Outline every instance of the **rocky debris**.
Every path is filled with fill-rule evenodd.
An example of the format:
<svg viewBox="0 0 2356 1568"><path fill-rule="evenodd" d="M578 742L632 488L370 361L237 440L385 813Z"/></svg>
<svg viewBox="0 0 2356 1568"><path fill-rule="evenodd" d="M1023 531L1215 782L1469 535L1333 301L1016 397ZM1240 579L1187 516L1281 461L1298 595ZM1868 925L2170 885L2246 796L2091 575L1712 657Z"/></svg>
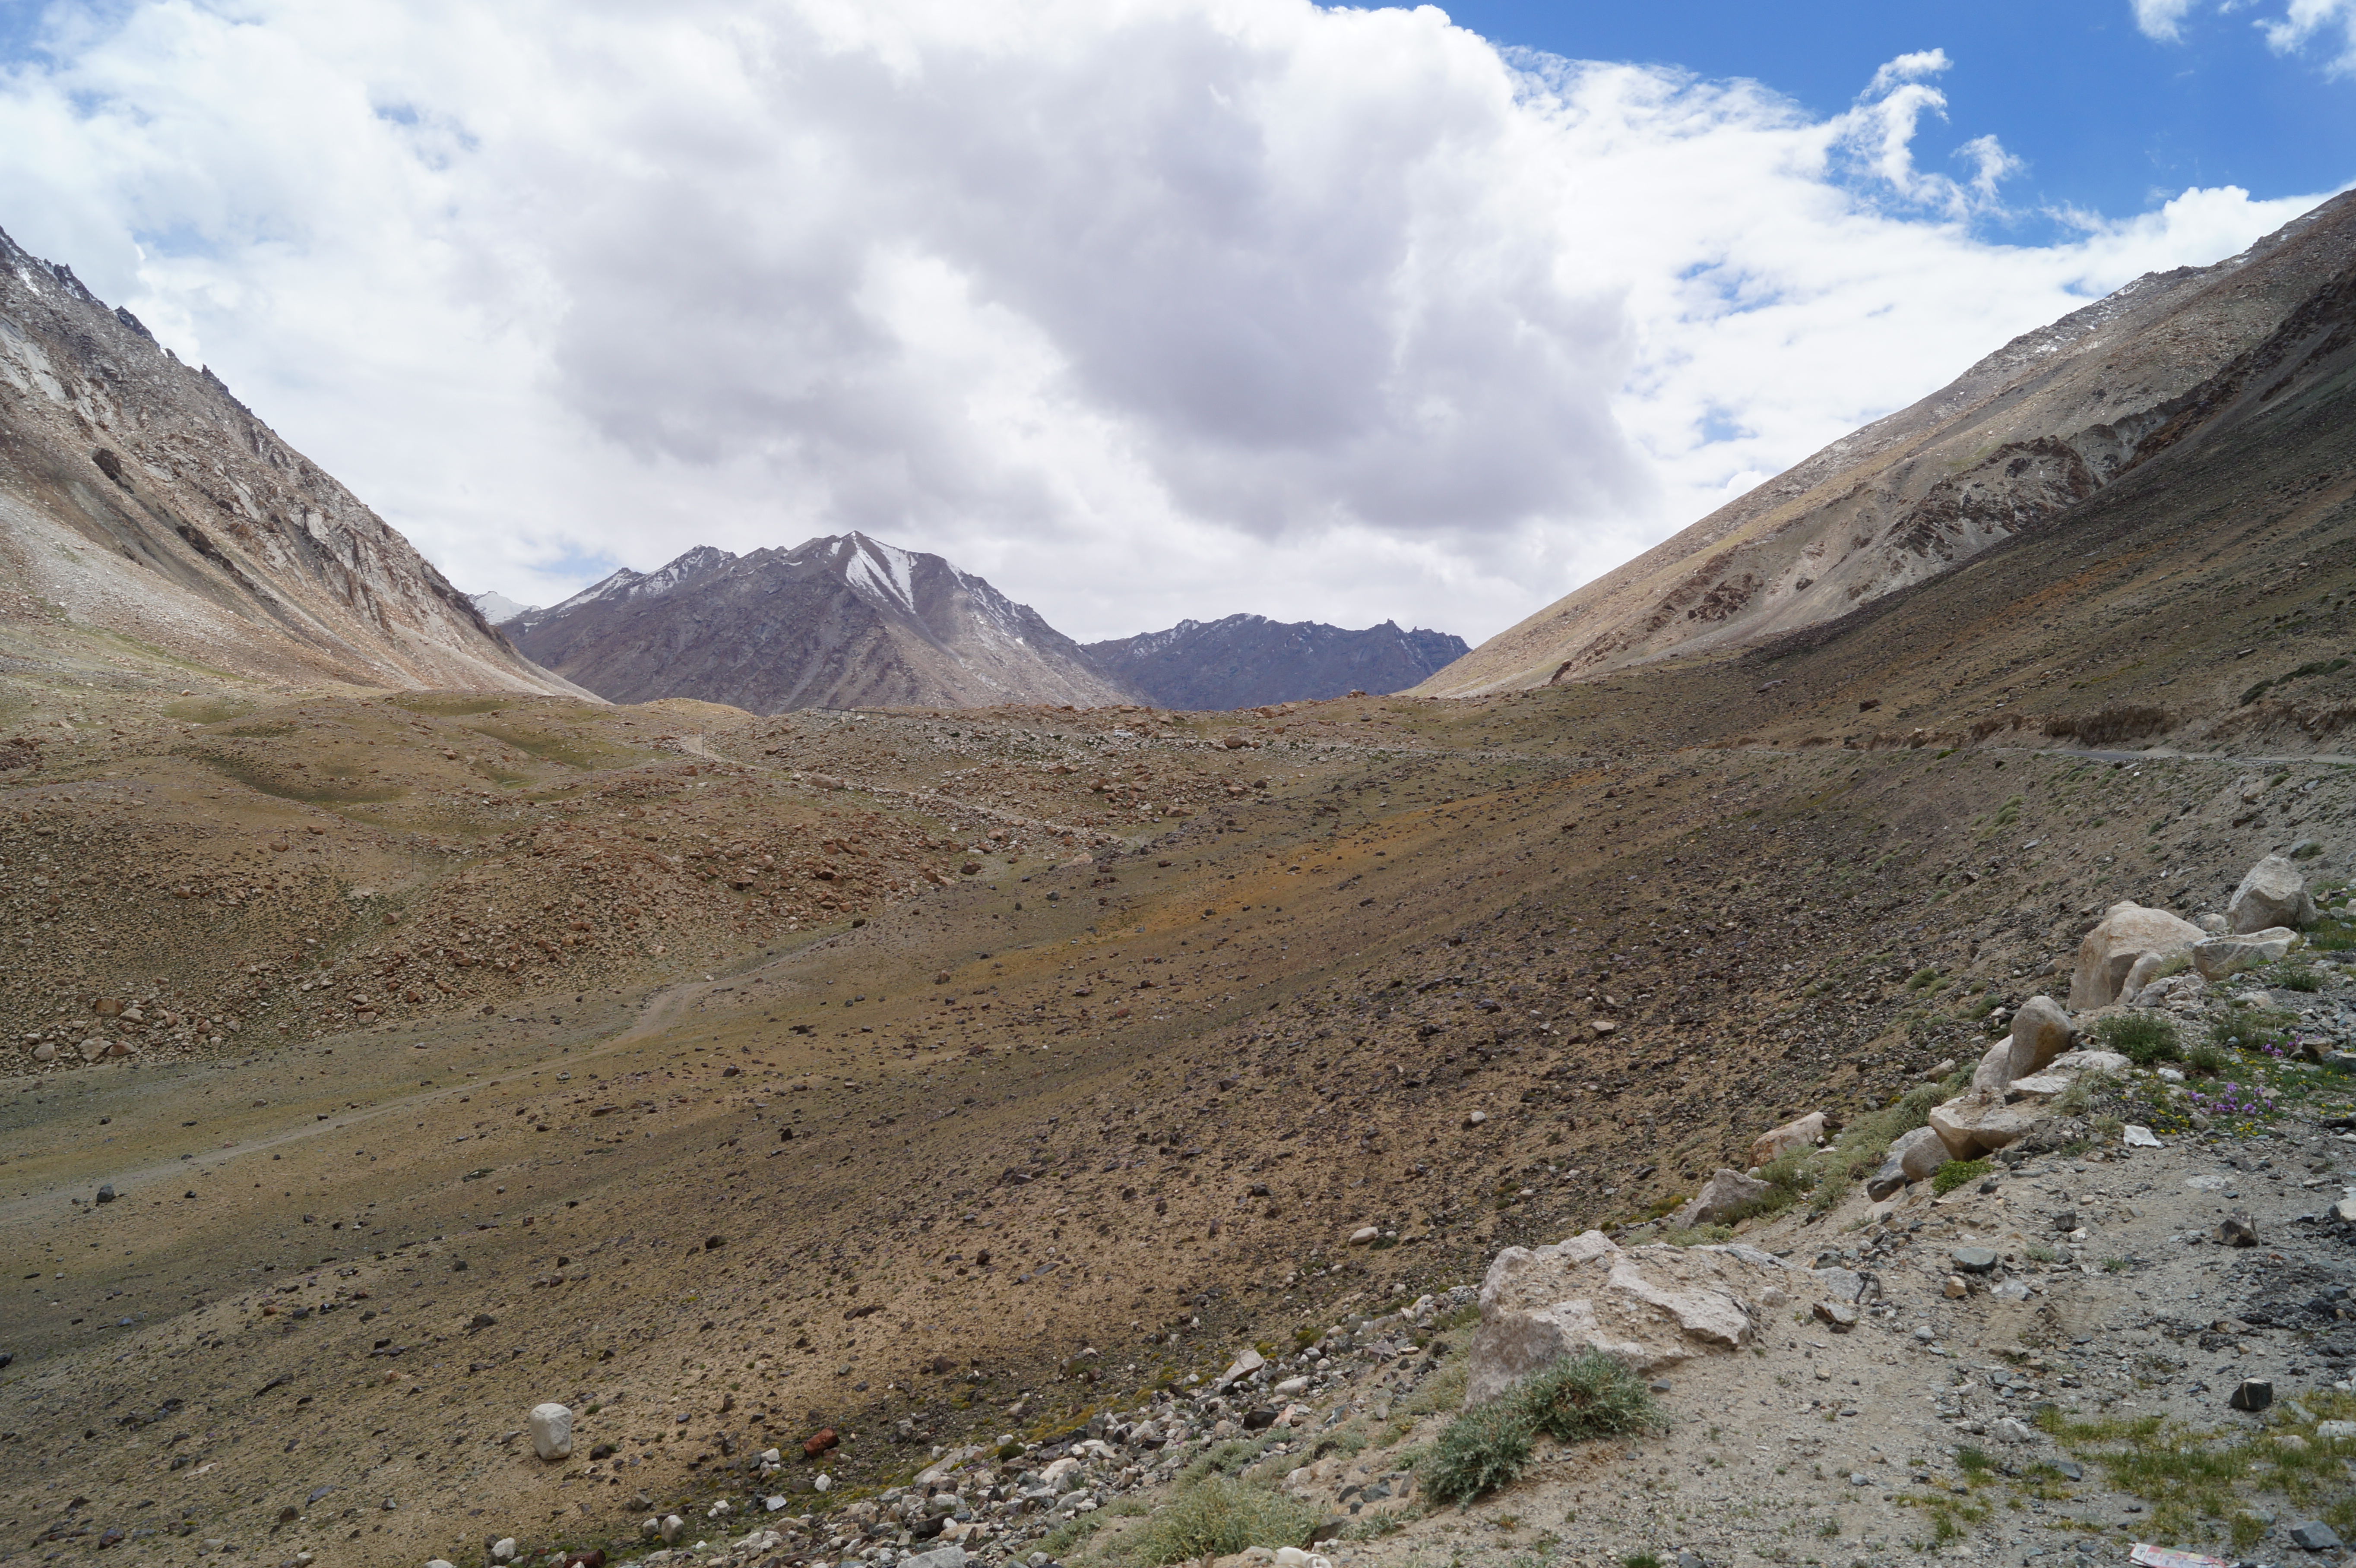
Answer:
<svg viewBox="0 0 2356 1568"><path fill-rule="evenodd" d="M2299 933L2286 927L2271 927L2243 934L2208 937L2191 947L2191 963L2200 977L2213 984L2238 973L2285 958L2300 942Z"/></svg>
<svg viewBox="0 0 2356 1568"><path fill-rule="evenodd" d="M541 1459L552 1461L569 1457L573 1450L573 1412L564 1404L551 1402L535 1405L527 1414L527 1426L536 1453Z"/></svg>
<svg viewBox="0 0 2356 1568"><path fill-rule="evenodd" d="M1789 1152L1814 1147L1824 1142L1832 1128L1826 1114L1820 1111L1811 1113L1761 1135L1754 1140L1751 1152L1751 1165L1762 1167Z"/></svg>
<svg viewBox="0 0 2356 1568"><path fill-rule="evenodd" d="M1868 1196L1877 1201L1890 1198L1912 1182L1925 1179L1952 1158L1939 1133L1929 1125L1910 1130L1892 1141L1883 1163L1867 1180Z"/></svg>
<svg viewBox="0 0 2356 1568"><path fill-rule="evenodd" d="M2008 1147L2021 1140L2051 1115L2049 1102L2067 1091L2081 1073L2120 1071L2128 1065L2127 1058L2111 1051L2069 1051L2047 1062L2041 1071L2024 1078L2014 1079L2000 1089L1976 1087L1931 1110L1928 1123L1954 1159L1966 1159Z"/></svg>
<svg viewBox="0 0 2356 1568"><path fill-rule="evenodd" d="M2279 927L2305 927L2315 923L2318 910L2303 875L2293 861L2283 855L2268 854L2244 875L2227 905L2228 931L2241 935Z"/></svg>
<svg viewBox="0 0 2356 1568"><path fill-rule="evenodd" d="M1743 1207L1766 1196L1773 1189L1771 1184L1726 1168L1719 1168L1694 1198L1677 1211L1672 1223L1680 1230L1722 1223Z"/></svg>
<svg viewBox="0 0 2356 1568"><path fill-rule="evenodd" d="M2101 921L2081 940L2069 997L2069 1008L2083 1010L2107 1006L2117 1000L2139 965L2147 962L2154 966L2190 948L2203 934L2199 927L2167 912L2123 901L2109 907ZM2151 977L2147 969L2142 981Z"/></svg>
<svg viewBox="0 0 2356 1568"><path fill-rule="evenodd" d="M1976 1091L2002 1091L2019 1078L2034 1074L2068 1050L2077 1028L2066 1011L2046 996L2036 996L2025 1002L2014 1016L2008 1038L1990 1046L1974 1072L1971 1088Z"/></svg>
<svg viewBox="0 0 2356 1568"><path fill-rule="evenodd" d="M1467 1408L1491 1402L1515 1382L1562 1357L1598 1348L1646 1372L1673 1365L1704 1353L1739 1349L1751 1341L1751 1306L1772 1290L1783 1300L1811 1278L1771 1254L1740 1244L1683 1248L1656 1243L1625 1251L1600 1232L1590 1231L1547 1247L1506 1247L1492 1263L1480 1293L1482 1320L1473 1339L1466 1399Z"/></svg>

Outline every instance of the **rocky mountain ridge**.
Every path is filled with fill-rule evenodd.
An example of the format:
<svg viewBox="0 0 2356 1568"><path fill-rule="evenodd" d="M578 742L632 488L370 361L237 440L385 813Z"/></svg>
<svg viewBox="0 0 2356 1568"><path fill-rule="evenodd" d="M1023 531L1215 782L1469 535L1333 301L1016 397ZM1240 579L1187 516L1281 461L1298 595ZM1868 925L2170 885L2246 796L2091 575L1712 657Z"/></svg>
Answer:
<svg viewBox="0 0 2356 1568"><path fill-rule="evenodd" d="M1943 575L2001 541L2049 525L2168 445L2158 436L2208 385L2313 303L2356 258L2356 192L2337 197L2235 256L2209 267L2148 275L1990 354L1945 388L1847 436L1489 641L1418 688L1431 695L1459 696L1580 679L1666 658L1726 654L1824 625L1893 592Z"/></svg>
<svg viewBox="0 0 2356 1568"><path fill-rule="evenodd" d="M1314 622L1281 623L1247 613L1204 624L1188 619L1166 630L1086 645L1083 649L1100 668L1157 706L1183 710L1216 710L1338 698L1355 692L1383 695L1411 688L1470 650L1460 636L1426 630L1403 631L1393 622L1355 631Z"/></svg>
<svg viewBox="0 0 2356 1568"><path fill-rule="evenodd" d="M520 614L504 627L528 656L616 701L689 697L766 714L811 707L972 707L1017 701L1091 707L1135 700L1133 693L1099 673L1079 648L1036 613L937 555L905 550L854 532L739 556L707 546L690 550L651 573L624 569L559 604Z"/></svg>
<svg viewBox="0 0 2356 1568"><path fill-rule="evenodd" d="M397 531L285 443L204 368L186 367L126 309L108 309L66 267L34 257L0 233L0 624L31 658L56 658L85 633L114 641L88 654L102 661L153 656L294 684L573 692L530 664Z"/></svg>

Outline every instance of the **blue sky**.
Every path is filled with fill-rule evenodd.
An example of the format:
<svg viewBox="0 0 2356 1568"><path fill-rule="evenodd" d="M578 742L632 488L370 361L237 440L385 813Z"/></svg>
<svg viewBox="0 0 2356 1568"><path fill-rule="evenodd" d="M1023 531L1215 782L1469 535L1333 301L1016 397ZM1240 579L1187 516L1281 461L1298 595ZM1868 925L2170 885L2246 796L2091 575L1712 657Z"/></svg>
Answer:
<svg viewBox="0 0 2356 1568"><path fill-rule="evenodd" d="M1893 4L1759 4L1752 0L1680 0L1675 4L1551 4L1542 0L1463 0L1441 6L1454 22L1495 42L1579 59L1674 66L1708 77L1751 77L1824 117L1847 108L1881 63L1906 53L1943 48L1953 64L1937 83L1948 99L1948 123L1925 126L1915 151L1925 169L1940 168L1940 152L1988 133L2028 165L2004 186L2019 240L2044 240L2051 208L2093 209L2116 219L2145 210L2192 186L2238 185L2260 198L2334 189L2356 178L2356 76L2333 71L2349 41L2343 21L2279 50L2269 45L2260 27L2285 19L2285 0L2238 7L2147 5L2147 12L2174 16L2175 41L2146 36L2128 0L1915 0Z"/></svg>

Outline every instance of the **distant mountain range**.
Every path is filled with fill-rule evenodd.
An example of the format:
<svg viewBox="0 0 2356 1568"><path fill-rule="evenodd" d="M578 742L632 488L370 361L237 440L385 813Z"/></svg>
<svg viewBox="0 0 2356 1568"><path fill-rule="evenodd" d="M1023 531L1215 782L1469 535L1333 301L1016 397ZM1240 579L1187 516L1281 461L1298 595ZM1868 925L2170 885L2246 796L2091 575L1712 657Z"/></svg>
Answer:
<svg viewBox="0 0 2356 1568"><path fill-rule="evenodd" d="M625 569L559 604L525 613L502 626L528 657L614 701L687 697L767 713L807 707L974 707L1014 702L1098 706L1133 700L1135 694L1102 675L1077 646L1033 612L937 555L901 549L854 532L739 555L709 547L693 549L650 574Z"/></svg>
<svg viewBox="0 0 2356 1568"><path fill-rule="evenodd" d="M1469 651L1459 636L1426 630L1403 631L1392 622L1356 631L1312 622L1280 623L1257 614L1236 614L1210 623L1184 621L1168 630L1087 645L1084 651L1107 675L1134 688L1156 706L1188 710L1224 709L1294 700L1332 699L1355 691L1384 695L1417 685Z"/></svg>

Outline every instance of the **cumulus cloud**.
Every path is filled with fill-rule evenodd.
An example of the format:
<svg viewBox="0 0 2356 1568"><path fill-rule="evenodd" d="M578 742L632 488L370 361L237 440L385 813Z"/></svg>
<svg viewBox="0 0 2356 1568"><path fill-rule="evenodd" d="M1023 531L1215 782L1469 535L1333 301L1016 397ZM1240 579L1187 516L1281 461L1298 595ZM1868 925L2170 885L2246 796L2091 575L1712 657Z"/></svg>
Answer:
<svg viewBox="0 0 2356 1568"><path fill-rule="evenodd" d="M2019 165L1988 129L1948 145L1938 48L1891 60L1843 114L1817 119L1758 84L1499 51L1432 10L1328 11L1294 0L677 1L659 9L606 0L130 1L51 12L44 51L0 77L0 224L131 307L406 530L461 583L546 603L616 560L646 568L698 541L740 549L851 528L951 556L1085 637L1237 611L1493 632L1854 426L1927 392L1998 343L2148 269L2217 260L2308 206L2201 190L2126 222L2090 218L2062 244L2003 246L1974 232Z"/></svg>
<svg viewBox="0 0 2356 1568"><path fill-rule="evenodd" d="M2292 0L2280 18L2261 18L2258 24L2270 47L2281 53L2297 52L2320 37L2326 40L2326 48L2333 51L2327 67L2331 75L2344 77L2356 73L2356 0Z"/></svg>
<svg viewBox="0 0 2356 1568"><path fill-rule="evenodd" d="M2133 15L2138 29L2146 36L2160 41L2180 41L2183 22L2193 8L2194 0L2130 0Z"/></svg>

